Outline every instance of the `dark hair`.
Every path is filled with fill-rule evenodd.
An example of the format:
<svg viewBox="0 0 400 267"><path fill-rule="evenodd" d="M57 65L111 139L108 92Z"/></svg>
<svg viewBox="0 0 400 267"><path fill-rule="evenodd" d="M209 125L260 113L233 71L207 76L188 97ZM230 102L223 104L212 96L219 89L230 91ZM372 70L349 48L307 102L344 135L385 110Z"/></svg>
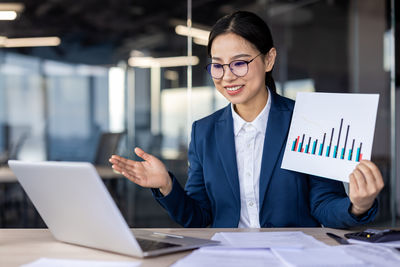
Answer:
<svg viewBox="0 0 400 267"><path fill-rule="evenodd" d="M211 47L215 38L221 34L228 33L234 33L242 37L254 45L264 55L268 53L273 46L273 39L269 28L265 22L260 17L253 13L245 11L238 11L228 15L227 15L218 20L213 27L210 33L207 47L209 56L211 56ZM275 83L272 77L272 69L270 72L266 72L265 81L266 85L272 92L276 92L276 88Z"/></svg>

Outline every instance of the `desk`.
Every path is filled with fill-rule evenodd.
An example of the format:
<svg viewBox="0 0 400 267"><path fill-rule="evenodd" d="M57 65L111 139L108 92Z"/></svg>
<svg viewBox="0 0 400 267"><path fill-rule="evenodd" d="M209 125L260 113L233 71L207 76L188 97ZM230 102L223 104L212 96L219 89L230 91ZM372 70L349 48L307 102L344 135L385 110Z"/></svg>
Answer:
<svg viewBox="0 0 400 267"><path fill-rule="evenodd" d="M190 251L176 253L158 257L145 259L140 259L107 252L78 246L63 243L55 240L47 229L0 229L0 266L7 266L12 267L31 262L41 257L58 258L66 258L88 260L128 261L132 261L143 260L141 267L156 266L169 266L179 259L189 254ZM177 228L171 229L164 228L160 229L145 229L160 232L185 235L202 238L211 238L214 233L226 231L302 231L329 245L338 245L335 241L326 236L325 232L332 232L342 236L349 231L326 228L276 228L252 229L222 228L224 229L215 228L191 229Z"/></svg>

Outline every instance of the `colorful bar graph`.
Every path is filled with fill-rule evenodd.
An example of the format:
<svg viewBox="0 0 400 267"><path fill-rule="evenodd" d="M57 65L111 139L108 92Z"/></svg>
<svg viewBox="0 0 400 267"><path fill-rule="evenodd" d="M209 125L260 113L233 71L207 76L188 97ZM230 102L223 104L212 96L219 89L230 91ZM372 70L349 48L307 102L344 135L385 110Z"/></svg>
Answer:
<svg viewBox="0 0 400 267"><path fill-rule="evenodd" d="M312 154L315 154L316 147L318 142L318 139L316 139L313 143Z"/></svg>
<svg viewBox="0 0 400 267"><path fill-rule="evenodd" d="M311 137L309 137L309 140L307 145L306 146L306 152L304 153L309 153L310 144L311 140Z"/></svg>
<svg viewBox="0 0 400 267"><path fill-rule="evenodd" d="M337 154L339 146L340 141L341 133L343 123L343 119L342 117L340 124L339 132L338 135L337 144L335 148L334 157L335 158L337 158Z"/></svg>
<svg viewBox="0 0 400 267"><path fill-rule="evenodd" d="M357 148L356 162L359 162L362 158L361 150L362 148L362 144L361 142L359 148Z"/></svg>
<svg viewBox="0 0 400 267"><path fill-rule="evenodd" d="M334 128L332 128L331 138L330 139L330 143L327 149L326 157L329 157L330 153L330 150L332 146L332 141L334 133Z"/></svg>
<svg viewBox="0 0 400 267"><path fill-rule="evenodd" d="M318 144L318 138L315 139L311 136L305 134L299 135L292 141L291 151L303 153L312 155L316 155L321 156L325 153L325 157L330 157L336 159L346 159L349 161L354 161L358 162L362 160L362 142L360 142L360 146L355 150L354 146L356 140L353 138L351 148L347 150L347 144L349 136L350 129L350 125L347 125L345 137L341 144L341 139L344 120L345 119L341 118L338 131L337 140L333 146L333 139L335 135L335 128L331 128L331 135L329 140L329 144L325 147L326 133L323 134L322 143ZM354 158L353 156L354 152L356 152ZM302 137L300 142L300 136Z"/></svg>
<svg viewBox="0 0 400 267"><path fill-rule="evenodd" d="M347 143L348 135L350 127L350 125L348 125L347 128L345 140L345 142L344 146L342 150L341 159L344 159L346 147Z"/></svg>
<svg viewBox="0 0 400 267"><path fill-rule="evenodd" d="M319 156L322 156L324 146L325 142L326 133L324 133L323 141L320 147L319 154Z"/></svg>

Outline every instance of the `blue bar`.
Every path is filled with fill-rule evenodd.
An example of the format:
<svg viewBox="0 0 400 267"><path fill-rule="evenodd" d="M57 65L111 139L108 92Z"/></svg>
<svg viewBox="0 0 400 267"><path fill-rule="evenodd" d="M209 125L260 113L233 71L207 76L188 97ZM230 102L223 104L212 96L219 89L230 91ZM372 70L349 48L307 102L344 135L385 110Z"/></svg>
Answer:
<svg viewBox="0 0 400 267"><path fill-rule="evenodd" d="M348 161L349 159L351 162L352 153L352 149L349 149Z"/></svg>
<svg viewBox="0 0 400 267"><path fill-rule="evenodd" d="M312 154L315 154L316 145L316 141L314 141L312 150Z"/></svg>
<svg viewBox="0 0 400 267"><path fill-rule="evenodd" d="M297 141L296 139L293 143L292 147L292 151L294 151L296 142Z"/></svg>
<svg viewBox="0 0 400 267"><path fill-rule="evenodd" d="M357 162L359 162L360 148L357 148L356 161Z"/></svg>
<svg viewBox="0 0 400 267"><path fill-rule="evenodd" d="M298 152L301 152L302 144L301 142L299 145Z"/></svg>
<svg viewBox="0 0 400 267"><path fill-rule="evenodd" d="M331 146L327 146L326 158L327 157L329 157L330 147Z"/></svg>
<svg viewBox="0 0 400 267"><path fill-rule="evenodd" d="M345 149L343 147L341 154L341 159L344 159L344 155Z"/></svg>
<svg viewBox="0 0 400 267"><path fill-rule="evenodd" d="M320 145L319 154L321 157L322 153L323 144Z"/></svg>
<svg viewBox="0 0 400 267"><path fill-rule="evenodd" d="M335 159L337 155L336 151L337 153L337 146L335 146L333 156Z"/></svg>
<svg viewBox="0 0 400 267"><path fill-rule="evenodd" d="M304 153L307 153L308 149L308 145L306 145Z"/></svg>

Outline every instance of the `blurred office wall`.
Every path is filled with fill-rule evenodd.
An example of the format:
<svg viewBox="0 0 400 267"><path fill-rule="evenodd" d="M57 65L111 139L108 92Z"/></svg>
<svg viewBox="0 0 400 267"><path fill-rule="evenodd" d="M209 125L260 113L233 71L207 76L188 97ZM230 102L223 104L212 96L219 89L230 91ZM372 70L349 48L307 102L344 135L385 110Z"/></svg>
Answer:
<svg viewBox="0 0 400 267"><path fill-rule="evenodd" d="M0 154L14 149L17 159L42 160L94 161L100 133L113 131L114 120L122 122L121 130L124 134L117 153L132 159L137 159L132 150L138 145L148 152L160 157L183 185L186 181L188 136L190 123L228 104L214 89L212 81L203 68L209 62L205 45L192 44L193 54L200 61L192 67L192 89L191 100L187 98L187 67L178 65L165 67L155 65L133 66L128 63L129 56L161 58L187 55L187 38L175 34L175 26L186 23L186 2L178 1L174 10L168 15L154 8L139 4L131 9L130 17L140 16L141 21L124 22L120 14L121 28L139 29L139 24L148 32L129 32L129 43L124 35L114 35L124 44L119 47L93 43L90 49L81 45L65 45L60 48L26 49L0 48ZM380 93L380 98L372 159L378 164L384 176L386 186L380 197L381 207L377 222L388 226L391 221L390 197L394 198L391 176L391 148L390 69L384 67L385 46L384 39L390 28L390 1L360 0L343 1L339 0L304 1L274 0L252 1L193 1L192 18L194 27L209 30L218 17L239 9L257 12L271 27L278 55L273 74L280 94L294 98L297 91L365 93ZM118 179L108 185L129 224L136 227L164 227L177 226L154 200L149 190L141 188L126 180ZM117 106L124 107L122 112L113 111L111 100L117 94L111 73L111 68L117 68L122 75L118 83L124 97ZM3 226L20 225L20 217L23 212L12 212L19 207L0 202L9 211L3 217ZM118 12L122 12L120 7L110 5L107 12L114 25L118 20ZM23 226L34 226L38 221L27 219ZM162 14L163 20L157 20L157 14ZM82 38L90 33L81 31ZM8 184L0 194L5 194ZM61 38L65 43L71 39ZM160 1L150 1L155 5ZM8 27L3 22L0 27ZM28 200L28 209L32 209Z"/></svg>

